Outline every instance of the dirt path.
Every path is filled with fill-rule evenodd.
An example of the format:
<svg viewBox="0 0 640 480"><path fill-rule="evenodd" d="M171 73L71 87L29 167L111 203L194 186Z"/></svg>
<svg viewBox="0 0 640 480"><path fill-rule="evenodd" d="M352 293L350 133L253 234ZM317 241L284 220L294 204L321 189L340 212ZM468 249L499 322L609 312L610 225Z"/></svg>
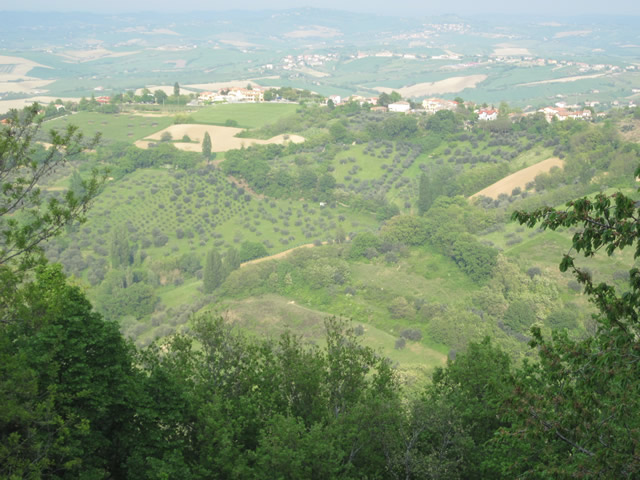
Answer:
<svg viewBox="0 0 640 480"><path fill-rule="evenodd" d="M314 247L314 243L309 243L292 248L276 254L265 257L263 257L245 262L241 264L241 268L245 266L264 262L270 260L279 259L285 257L295 250Z"/></svg>
<svg viewBox="0 0 640 480"><path fill-rule="evenodd" d="M481 196L497 199L500 194L504 193L508 195L517 187L524 189L527 183L533 181L538 174L548 172L554 167L564 167L564 161L556 157L553 157L518 171L502 179L471 196L470 198L475 198Z"/></svg>

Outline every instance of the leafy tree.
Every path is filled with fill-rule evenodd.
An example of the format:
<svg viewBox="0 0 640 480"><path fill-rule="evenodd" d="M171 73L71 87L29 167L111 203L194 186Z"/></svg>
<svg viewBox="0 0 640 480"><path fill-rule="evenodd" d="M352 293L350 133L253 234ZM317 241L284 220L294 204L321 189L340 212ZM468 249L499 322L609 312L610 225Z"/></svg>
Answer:
<svg viewBox="0 0 640 480"><path fill-rule="evenodd" d="M204 268L203 284L204 292L208 294L212 293L216 288L222 284L225 276L221 258L219 254L216 250L210 250L207 255Z"/></svg>
<svg viewBox="0 0 640 480"><path fill-rule="evenodd" d="M428 237L427 224L422 218L409 215L398 215L388 220L381 229L380 236L383 241L395 243L400 243L406 245L421 245L425 243Z"/></svg>
<svg viewBox="0 0 640 480"><path fill-rule="evenodd" d="M571 270L598 310L596 335L582 340L571 340L566 333L555 332L550 339L544 338L539 328L534 328L532 344L539 351L540 363L525 366L517 381L521 394L514 398L510 414L514 424L511 430L503 433L499 445L502 452L514 446L519 453L517 462L500 464L506 473L525 472L532 476L561 472L566 476L630 478L640 475L637 445L640 438L640 362L636 361L639 344L640 272L636 267L629 270L629 290L621 294L611 285L594 281L590 272L577 266L574 257L565 254L560 264L560 271ZM580 226L572 241L574 251L590 258L603 248L609 255L628 246L633 246L635 259L640 255L638 208L634 199L619 192L610 195L602 194L569 202L563 211L545 207L530 213L518 211L512 216L522 224L552 229ZM508 435L516 430L518 434L517 445ZM640 167L634 174L640 176Z"/></svg>
<svg viewBox="0 0 640 480"><path fill-rule="evenodd" d="M64 227L76 221L82 222L90 202L97 195L103 179L96 171L84 184L84 192L80 196L72 190L67 191L62 199L53 197L45 199L37 185L58 167L66 163L69 158L77 154L86 146L94 146L98 137L83 146L83 137L74 126L69 126L63 133L51 132L49 141L52 146L46 150L31 146L41 127L43 120L38 118L38 105L34 105L21 111L12 110L9 114L5 125L0 126L0 270L13 272L24 271L40 261L42 252L39 245L46 240L60 233Z"/></svg>
<svg viewBox="0 0 640 480"><path fill-rule="evenodd" d="M241 245L241 247L238 254L240 262L244 262L255 259L263 257L269 255L265 247L262 243L258 242L245 241Z"/></svg>
<svg viewBox="0 0 640 480"><path fill-rule="evenodd" d="M155 91L154 91L153 95L157 104L164 104L167 99L168 99L168 95L163 90L159 89Z"/></svg>
<svg viewBox="0 0 640 480"><path fill-rule="evenodd" d="M56 478L86 476L95 478L108 476L123 477L128 445L134 435L133 418L135 384L130 349L121 336L117 323L106 322L97 314L78 288L68 286L59 266L38 267L35 281L23 286L10 308L1 310L8 323L1 326L0 358L4 360L1 364L21 369L0 377L0 402L3 406L0 422L0 475L4 478Z"/></svg>
<svg viewBox="0 0 640 480"><path fill-rule="evenodd" d="M202 143L202 152L204 157L208 159L212 158L211 157L211 154L212 144L210 136L208 132L205 132Z"/></svg>
<svg viewBox="0 0 640 480"><path fill-rule="evenodd" d="M429 116L426 122L426 127L427 129L440 134L449 134L454 133L461 128L462 122L457 119L453 111L446 110L440 110L433 115Z"/></svg>
<svg viewBox="0 0 640 480"><path fill-rule="evenodd" d="M173 93L174 97L179 97L180 95L180 87L178 82L175 82L174 85L173 89Z"/></svg>
<svg viewBox="0 0 640 480"><path fill-rule="evenodd" d="M357 259L363 257L369 248L379 249L381 243L379 238L374 234L370 232L364 232L355 236L352 241L351 247L348 254L349 258L353 259Z"/></svg>

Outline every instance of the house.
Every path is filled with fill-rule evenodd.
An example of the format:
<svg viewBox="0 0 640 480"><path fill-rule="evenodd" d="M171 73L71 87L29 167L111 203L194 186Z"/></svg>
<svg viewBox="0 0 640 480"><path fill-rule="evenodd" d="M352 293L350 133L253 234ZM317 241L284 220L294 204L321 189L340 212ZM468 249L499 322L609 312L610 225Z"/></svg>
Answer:
<svg viewBox="0 0 640 480"><path fill-rule="evenodd" d="M214 100L217 94L213 92L201 92L198 97L198 101L203 102L213 102L216 100Z"/></svg>
<svg viewBox="0 0 640 480"><path fill-rule="evenodd" d="M483 121L492 121L497 120L498 116L498 112L499 113L497 109L481 109L474 112L478 114L478 120Z"/></svg>
<svg viewBox="0 0 640 480"><path fill-rule="evenodd" d="M423 100L422 105L427 114L434 114L438 111L445 110L450 110L452 111L457 109L458 103L459 102L447 100L435 98L431 98Z"/></svg>
<svg viewBox="0 0 640 480"><path fill-rule="evenodd" d="M342 99L340 95L330 95L328 99L329 100L331 100L334 104L335 105L339 105L342 101Z"/></svg>
<svg viewBox="0 0 640 480"><path fill-rule="evenodd" d="M399 102L392 103L388 105L388 109L390 112L405 113L409 112L410 108L410 104L408 102L402 101L397 101Z"/></svg>
<svg viewBox="0 0 640 480"><path fill-rule="evenodd" d="M108 96L100 96L95 98L96 101L101 104L108 104L110 101L112 99Z"/></svg>
<svg viewBox="0 0 640 480"><path fill-rule="evenodd" d="M375 107L371 107L370 111L373 112L387 112L388 110L388 108L384 106L373 106Z"/></svg>
<svg viewBox="0 0 640 480"><path fill-rule="evenodd" d="M564 121L568 119L585 120L590 120L592 116L590 110L576 111L567 111L566 109L553 107L546 107L537 111L544 113L547 122L551 122L554 118L560 121Z"/></svg>
<svg viewBox="0 0 640 480"><path fill-rule="evenodd" d="M568 117L572 119L590 120L592 117L591 111L589 110L585 110L581 111L569 112L569 113Z"/></svg>

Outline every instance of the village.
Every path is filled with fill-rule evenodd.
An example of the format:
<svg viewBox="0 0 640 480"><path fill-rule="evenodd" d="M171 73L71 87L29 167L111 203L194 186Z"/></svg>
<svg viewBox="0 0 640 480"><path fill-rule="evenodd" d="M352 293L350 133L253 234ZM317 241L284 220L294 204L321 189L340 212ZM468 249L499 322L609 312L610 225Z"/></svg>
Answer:
<svg viewBox="0 0 640 480"><path fill-rule="evenodd" d="M325 99L323 105L333 107L343 106L354 101L361 106L368 105L373 112L388 112L410 114L435 114L440 111L455 111L459 108L471 109L477 114L480 121L494 121L498 119L500 112L498 108L489 107L479 108L472 102L462 102L438 98L427 98L418 103L401 100L388 103L380 101L380 97L355 95L347 96L331 95ZM542 113L548 122L555 121L564 121L568 119L579 120L591 120L597 116L606 116L605 112L595 112L594 107L599 103L584 105L574 104L570 105L565 102L558 102L551 106L547 106L537 109L530 109L520 112L508 114L510 118L516 119L522 116ZM236 87L224 88L216 92L202 92L191 102L192 106L218 103L237 103L241 102L254 103L264 102L268 89L253 86L249 88ZM283 101L277 97L272 97L267 94L267 98L271 101ZM628 106L633 109L636 104L632 102ZM99 101L104 101L102 97Z"/></svg>

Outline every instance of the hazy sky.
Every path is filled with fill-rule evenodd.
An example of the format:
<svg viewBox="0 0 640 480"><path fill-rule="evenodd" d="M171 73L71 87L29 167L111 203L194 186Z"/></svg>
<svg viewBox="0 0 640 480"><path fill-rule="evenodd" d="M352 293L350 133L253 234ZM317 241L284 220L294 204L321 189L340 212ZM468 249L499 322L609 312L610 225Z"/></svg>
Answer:
<svg viewBox="0 0 640 480"><path fill-rule="evenodd" d="M517 14L521 13L545 15L573 15L606 13L616 15L640 15L640 0L539 0L535 1L513 0L350 0L244 0L237 2L214 0L181 0L177 1L137 0L89 0L22 0L18 2L11 0L0 0L0 10L88 11L112 13L138 11L151 11L170 12L174 11L247 9L254 10L292 8L306 6L385 14L393 12L403 16L417 14L421 15L451 13L462 15L467 14L494 13Z"/></svg>

